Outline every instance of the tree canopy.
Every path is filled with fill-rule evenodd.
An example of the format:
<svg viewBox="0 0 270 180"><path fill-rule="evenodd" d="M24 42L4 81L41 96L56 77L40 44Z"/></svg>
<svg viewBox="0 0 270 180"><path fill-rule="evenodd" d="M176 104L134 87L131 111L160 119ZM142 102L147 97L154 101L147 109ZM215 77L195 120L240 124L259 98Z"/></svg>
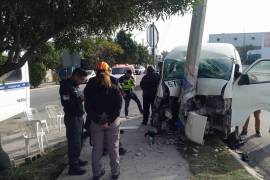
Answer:
<svg viewBox="0 0 270 180"><path fill-rule="evenodd" d="M33 54L36 50L50 39L53 38L61 44L71 44L76 42L82 37L89 35L95 35L111 33L120 27L125 27L131 29L135 27L139 28L149 21L155 18L161 18L165 19L171 15L178 13L182 14L189 10L196 0L127 0L123 1L113 0L65 0L42 0L38 1L28 0L2 0L0 4L0 54L7 53L7 58L4 63L0 67L0 75L17 68L21 67Z"/></svg>
<svg viewBox="0 0 270 180"><path fill-rule="evenodd" d="M123 30L121 30L117 33L116 37L115 42L119 44L123 49L124 51L124 53L119 55L118 58L118 63L132 63L138 58L137 55L137 46L136 42L132 40L131 36L133 35L129 33L127 33Z"/></svg>
<svg viewBox="0 0 270 180"><path fill-rule="evenodd" d="M84 39L83 39L79 45L80 50L82 53L82 57L88 60L90 64L95 65L98 60L102 59L106 59L107 62L111 65L116 63L116 57L123 53L124 52L121 46L110 39L106 38L98 38L88 37Z"/></svg>

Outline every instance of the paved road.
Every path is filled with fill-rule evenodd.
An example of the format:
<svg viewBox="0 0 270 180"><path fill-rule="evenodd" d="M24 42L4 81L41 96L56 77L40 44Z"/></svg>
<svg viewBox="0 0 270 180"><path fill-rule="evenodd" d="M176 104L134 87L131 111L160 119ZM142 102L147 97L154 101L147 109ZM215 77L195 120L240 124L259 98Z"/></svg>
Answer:
<svg viewBox="0 0 270 180"><path fill-rule="evenodd" d="M50 87L41 89L37 89L31 90L30 94L30 98L31 106L32 107L38 108L40 110L44 109L46 105L53 104L60 104L59 91L59 86L54 86Z"/></svg>
<svg viewBox="0 0 270 180"><path fill-rule="evenodd" d="M60 101L59 96L59 86L53 86L49 87L40 89L36 89L32 90L31 91L30 95L31 107L39 108L39 109L44 107L49 104L53 104L55 103L59 104ZM136 76L136 82L138 86L142 78L142 75L138 75L140 76ZM85 86L86 85L81 85L80 87L82 90Z"/></svg>
<svg viewBox="0 0 270 180"><path fill-rule="evenodd" d="M51 86L46 88L38 89L31 90L30 95L30 97L31 107L35 107L36 108L43 114L45 113L45 106L48 105L60 105L59 88L58 84L54 86ZM142 75L138 75L136 78L137 81L136 82L138 86L142 78ZM84 89L85 85L81 85L80 88L82 90Z"/></svg>

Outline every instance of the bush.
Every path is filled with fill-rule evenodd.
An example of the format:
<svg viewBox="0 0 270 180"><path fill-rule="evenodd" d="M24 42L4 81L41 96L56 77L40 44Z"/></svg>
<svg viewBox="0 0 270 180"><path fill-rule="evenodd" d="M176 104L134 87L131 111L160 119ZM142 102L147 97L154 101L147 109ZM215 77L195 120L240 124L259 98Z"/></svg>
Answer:
<svg viewBox="0 0 270 180"><path fill-rule="evenodd" d="M30 82L31 86L35 87L39 86L42 82L43 78L44 79L46 75L46 68L44 64L39 62L30 63L29 66L29 70Z"/></svg>

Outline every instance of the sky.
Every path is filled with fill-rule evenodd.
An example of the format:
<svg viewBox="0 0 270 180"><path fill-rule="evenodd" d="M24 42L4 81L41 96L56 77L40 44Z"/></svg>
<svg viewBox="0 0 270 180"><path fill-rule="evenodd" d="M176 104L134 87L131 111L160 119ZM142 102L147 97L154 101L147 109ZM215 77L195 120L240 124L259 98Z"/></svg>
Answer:
<svg viewBox="0 0 270 180"><path fill-rule="evenodd" d="M270 0L208 0L205 24L204 30L203 43L208 41L209 34L229 33L260 32L270 32ZM192 15L191 13L181 16L173 16L164 22L160 20L155 22L155 24L159 32L159 38L158 51L161 52L164 50L170 51L170 50L179 45L183 45L188 44L189 34ZM133 30L134 39L138 42L147 45L146 38L146 31Z"/></svg>

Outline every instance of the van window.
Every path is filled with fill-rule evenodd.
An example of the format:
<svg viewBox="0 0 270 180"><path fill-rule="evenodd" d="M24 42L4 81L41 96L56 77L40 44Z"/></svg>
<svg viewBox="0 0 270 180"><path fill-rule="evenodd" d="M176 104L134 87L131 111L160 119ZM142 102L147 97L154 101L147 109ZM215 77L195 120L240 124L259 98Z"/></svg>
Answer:
<svg viewBox="0 0 270 180"><path fill-rule="evenodd" d="M166 59L164 65L164 80L167 81L179 79L183 79L184 77L185 61L186 60L178 60L170 59Z"/></svg>
<svg viewBox="0 0 270 180"><path fill-rule="evenodd" d="M21 69L16 69L18 70L14 70L9 72L5 74L0 77L0 83L4 83L20 81L22 80L22 74Z"/></svg>
<svg viewBox="0 0 270 180"><path fill-rule="evenodd" d="M232 60L228 58L208 58L206 59L201 59L200 61L198 75L199 78L206 78L223 79L228 80L230 79L232 70L233 64Z"/></svg>
<svg viewBox="0 0 270 180"><path fill-rule="evenodd" d="M249 78L251 84L257 83L270 82L270 61L260 61L260 62L256 64L249 70L247 74L248 74Z"/></svg>
<svg viewBox="0 0 270 180"><path fill-rule="evenodd" d="M198 75L198 78L204 78L223 79L228 80L230 79L233 65L233 61L229 58L223 57L225 58L218 58L214 57L216 58L204 58L200 60ZM182 60L166 59L164 63L164 80L166 81L178 79L183 79L184 77L184 72L186 60Z"/></svg>

